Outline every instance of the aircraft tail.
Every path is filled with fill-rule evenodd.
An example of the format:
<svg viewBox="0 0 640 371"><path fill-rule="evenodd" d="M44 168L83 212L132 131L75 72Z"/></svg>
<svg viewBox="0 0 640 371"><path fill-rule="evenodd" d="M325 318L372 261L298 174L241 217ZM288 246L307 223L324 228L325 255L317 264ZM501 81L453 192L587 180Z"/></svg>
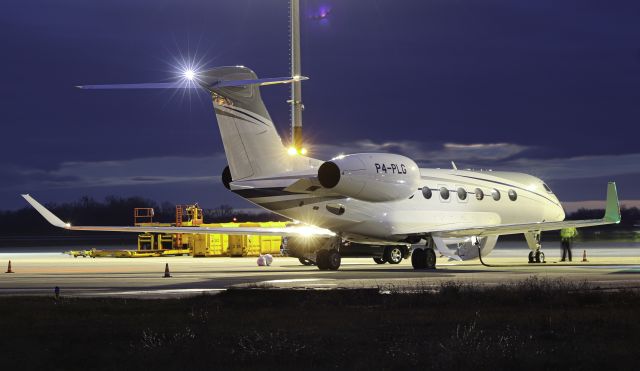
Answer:
<svg viewBox="0 0 640 371"><path fill-rule="evenodd" d="M199 74L199 84L209 90L212 100L232 178L234 181L254 177L276 174L283 171L288 161L287 151L260 96L259 84L253 84L229 86L220 86L219 81L250 81L258 79L256 75L251 69L240 66L232 67L218 67Z"/></svg>
<svg viewBox="0 0 640 371"><path fill-rule="evenodd" d="M137 89L206 89L211 95L230 171L231 179L236 180L274 175L279 173L304 169L311 165L317 167L320 162L303 156L289 156L277 132L260 96L259 86L290 83L308 79L303 76L279 77L258 79L254 71L242 66L218 67L199 73L195 76L174 82L162 83L106 84L77 86L78 88L92 90Z"/></svg>

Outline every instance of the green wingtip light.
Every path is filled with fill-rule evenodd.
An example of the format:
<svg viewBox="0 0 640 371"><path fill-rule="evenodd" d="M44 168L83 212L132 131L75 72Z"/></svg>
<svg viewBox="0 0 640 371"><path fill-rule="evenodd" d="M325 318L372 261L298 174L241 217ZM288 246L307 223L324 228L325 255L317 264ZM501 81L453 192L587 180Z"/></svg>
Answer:
<svg viewBox="0 0 640 371"><path fill-rule="evenodd" d="M608 185L607 192L606 207L604 219L613 223L620 223L621 219L619 203L617 189L615 182L609 182Z"/></svg>

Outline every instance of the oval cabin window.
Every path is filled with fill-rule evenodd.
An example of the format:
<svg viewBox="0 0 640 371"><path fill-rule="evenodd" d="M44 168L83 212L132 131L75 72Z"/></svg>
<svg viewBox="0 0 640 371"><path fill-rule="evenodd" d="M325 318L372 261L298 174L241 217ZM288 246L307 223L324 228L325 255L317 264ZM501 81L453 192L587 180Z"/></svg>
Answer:
<svg viewBox="0 0 640 371"><path fill-rule="evenodd" d="M426 186L425 185L422 189L422 194L425 199L430 199L432 196L432 192L430 188Z"/></svg>
<svg viewBox="0 0 640 371"><path fill-rule="evenodd" d="M511 189L508 192L509 199L512 201L516 201L517 197L517 194L515 190Z"/></svg>
<svg viewBox="0 0 640 371"><path fill-rule="evenodd" d="M462 200L466 200L467 196L467 193L465 189L461 187L457 189L457 194L459 199Z"/></svg>
<svg viewBox="0 0 640 371"><path fill-rule="evenodd" d="M447 200L449 197L449 191L446 187L442 187L441 189L440 187L440 195L443 200Z"/></svg>
<svg viewBox="0 0 640 371"><path fill-rule="evenodd" d="M495 188L492 192L492 197L495 201L499 201L501 197L500 191L496 189Z"/></svg>
<svg viewBox="0 0 640 371"><path fill-rule="evenodd" d="M475 190L475 195L476 199L480 201L483 200L484 196L484 192L481 189L477 188Z"/></svg>

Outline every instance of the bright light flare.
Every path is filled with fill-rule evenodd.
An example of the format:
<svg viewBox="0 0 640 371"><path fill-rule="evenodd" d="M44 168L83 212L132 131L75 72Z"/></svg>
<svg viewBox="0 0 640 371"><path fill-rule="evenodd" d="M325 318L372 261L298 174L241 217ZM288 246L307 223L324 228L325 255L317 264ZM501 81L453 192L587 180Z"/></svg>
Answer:
<svg viewBox="0 0 640 371"><path fill-rule="evenodd" d="M200 79L199 77L200 69L192 63L188 63L179 67L179 76L182 81L187 85L196 84Z"/></svg>
<svg viewBox="0 0 640 371"><path fill-rule="evenodd" d="M197 49L196 52L183 54L182 52L175 56L173 63L170 63L173 71L173 74L185 88L190 88L199 87L205 76L205 72L210 61L204 61L202 57L197 57Z"/></svg>
<svg viewBox="0 0 640 371"><path fill-rule="evenodd" d="M345 158L345 155L344 154L340 154L336 156L331 159L332 160L340 160Z"/></svg>
<svg viewBox="0 0 640 371"><path fill-rule="evenodd" d="M287 150L287 152L290 156L294 156L299 154L302 155L306 155L308 152L306 148L301 148L299 151L297 148L293 147L289 147Z"/></svg>
<svg viewBox="0 0 640 371"><path fill-rule="evenodd" d="M194 80L194 79L196 75L195 71L194 71L191 69L186 69L184 72L184 76L186 79L191 81Z"/></svg>
<svg viewBox="0 0 640 371"><path fill-rule="evenodd" d="M313 226L295 226L293 227L286 227L285 230L289 232L292 232L297 235L301 237L318 237L335 236L335 233L327 229L322 228Z"/></svg>

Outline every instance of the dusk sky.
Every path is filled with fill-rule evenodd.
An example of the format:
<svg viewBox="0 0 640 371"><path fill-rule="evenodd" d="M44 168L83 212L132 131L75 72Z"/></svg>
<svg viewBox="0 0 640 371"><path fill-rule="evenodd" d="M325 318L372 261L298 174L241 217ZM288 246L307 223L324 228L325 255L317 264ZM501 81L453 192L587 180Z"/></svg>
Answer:
<svg viewBox="0 0 640 371"><path fill-rule="evenodd" d="M449 167L452 160L461 168L489 168L530 173L545 179L567 208L599 205L585 201L604 200L607 181L616 180L621 198L629 206L640 204L640 1L634 0L615 1L565 0L386 0L302 1L302 72L311 79L303 83L305 137L312 156L325 160L339 153L382 151L407 155L425 167ZM288 0L192 0L170 1L3 0L0 13L1 70L0 97L2 140L0 147L0 210L26 206L19 194L30 193L44 203L76 200L85 195L99 199L108 195L127 196L140 195L160 202L185 203L197 202L209 208L226 202L238 208L254 207L223 188L219 179L226 162L209 96L172 91L82 91L73 86L83 84L157 82L172 80L177 75L176 60L192 57L209 67L240 64L250 67L261 77L289 76ZM262 87L263 98L283 138L289 140L288 86ZM326 20L317 15L330 9Z"/></svg>

